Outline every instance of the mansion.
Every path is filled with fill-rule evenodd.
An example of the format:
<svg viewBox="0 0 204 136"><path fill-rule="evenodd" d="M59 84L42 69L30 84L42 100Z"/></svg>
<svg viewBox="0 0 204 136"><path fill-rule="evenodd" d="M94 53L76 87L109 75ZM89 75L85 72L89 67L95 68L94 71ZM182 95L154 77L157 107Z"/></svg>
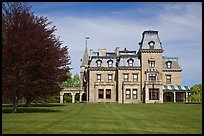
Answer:
<svg viewBox="0 0 204 136"><path fill-rule="evenodd" d="M117 46L114 51L110 52L103 48L98 49L96 52L91 49L89 53L88 52L87 46L86 46L80 69L81 90L83 92L80 99L85 102L100 103L162 103L167 101L172 102L187 102L190 91L190 88L187 86L182 86L181 81L181 74L182 70L176 57L171 57L163 56L164 51L158 35L158 31L147 30L143 32L141 41L139 43L139 51L126 49L121 50Z"/></svg>

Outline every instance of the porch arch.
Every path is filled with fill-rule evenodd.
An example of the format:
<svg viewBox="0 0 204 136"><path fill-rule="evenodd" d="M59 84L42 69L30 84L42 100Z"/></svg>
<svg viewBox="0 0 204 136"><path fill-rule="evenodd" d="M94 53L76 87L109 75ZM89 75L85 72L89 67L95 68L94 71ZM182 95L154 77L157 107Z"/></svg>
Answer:
<svg viewBox="0 0 204 136"><path fill-rule="evenodd" d="M164 102L174 102L174 97L175 97L173 92L164 92L163 94L163 98Z"/></svg>
<svg viewBox="0 0 204 136"><path fill-rule="evenodd" d="M72 103L75 103L75 97L76 93L79 93L80 98L79 101L80 103L82 100L82 96L84 92L81 88L67 88L63 89L60 93L60 103L63 103L63 99L65 99L63 97L65 93L70 93L72 96Z"/></svg>

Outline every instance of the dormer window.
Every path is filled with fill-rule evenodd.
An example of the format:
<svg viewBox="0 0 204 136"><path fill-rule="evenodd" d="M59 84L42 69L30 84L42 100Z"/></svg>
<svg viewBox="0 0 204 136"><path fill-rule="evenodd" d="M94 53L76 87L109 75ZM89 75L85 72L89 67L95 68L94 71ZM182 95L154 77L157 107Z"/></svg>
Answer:
<svg viewBox="0 0 204 136"><path fill-rule="evenodd" d="M133 59L129 59L128 62L128 66L133 66Z"/></svg>
<svg viewBox="0 0 204 136"><path fill-rule="evenodd" d="M108 67L112 67L113 65L113 61L112 60L108 60L107 63L108 63Z"/></svg>
<svg viewBox="0 0 204 136"><path fill-rule="evenodd" d="M153 41L151 41L147 44L149 44L149 48L152 49L154 49L155 42Z"/></svg>
<svg viewBox="0 0 204 136"><path fill-rule="evenodd" d="M167 61L166 64L166 65L169 70L172 66L172 62L171 61Z"/></svg>
<svg viewBox="0 0 204 136"><path fill-rule="evenodd" d="M97 67L101 67L102 60L101 62L101 60L97 60L96 63L97 63Z"/></svg>

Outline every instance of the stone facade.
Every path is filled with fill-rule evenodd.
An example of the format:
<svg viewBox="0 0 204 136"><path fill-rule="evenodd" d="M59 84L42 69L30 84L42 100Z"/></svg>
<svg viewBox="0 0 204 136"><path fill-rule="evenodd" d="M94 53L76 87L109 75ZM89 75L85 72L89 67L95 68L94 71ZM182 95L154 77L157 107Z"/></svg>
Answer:
<svg viewBox="0 0 204 136"><path fill-rule="evenodd" d="M94 52L91 48L89 57L88 54L87 45L86 47L84 55L82 62L80 74L81 82L81 86L86 95L86 102L101 103L99 102L106 103L112 102L121 103L162 103L167 100L168 101L175 101L178 94L178 101L182 100L185 93L185 102L187 99L187 93L190 89L187 87L181 87L181 69L178 62L178 58L173 57L169 57L163 56L163 49L158 35L158 31L148 30L150 31L144 31L142 35L142 39L139 43L140 46L138 52L134 51L130 51L126 49L120 51L118 46L113 52L107 52L105 48L99 49L98 48L98 52ZM168 86L176 86L171 90ZM176 89L181 88L183 89Z"/></svg>

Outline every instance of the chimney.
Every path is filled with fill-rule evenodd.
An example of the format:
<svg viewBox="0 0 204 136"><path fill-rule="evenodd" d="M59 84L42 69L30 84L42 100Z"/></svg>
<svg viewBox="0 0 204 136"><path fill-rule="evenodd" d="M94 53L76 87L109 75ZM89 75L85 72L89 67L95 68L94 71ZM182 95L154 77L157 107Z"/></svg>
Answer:
<svg viewBox="0 0 204 136"><path fill-rule="evenodd" d="M90 54L89 58L91 61L92 53L93 49L90 49Z"/></svg>
<svg viewBox="0 0 204 136"><path fill-rule="evenodd" d="M106 56L106 49L104 48L100 48L99 50L98 48L99 56Z"/></svg>
<svg viewBox="0 0 204 136"><path fill-rule="evenodd" d="M117 47L116 46L115 51L116 56L119 56L119 47Z"/></svg>

